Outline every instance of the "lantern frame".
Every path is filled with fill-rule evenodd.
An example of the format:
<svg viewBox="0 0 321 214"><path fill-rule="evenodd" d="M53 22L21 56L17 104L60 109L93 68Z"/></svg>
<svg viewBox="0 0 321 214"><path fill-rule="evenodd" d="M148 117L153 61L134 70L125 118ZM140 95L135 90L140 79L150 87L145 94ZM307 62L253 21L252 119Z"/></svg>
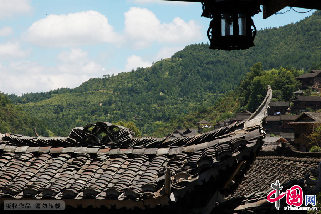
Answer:
<svg viewBox="0 0 321 214"><path fill-rule="evenodd" d="M256 28L253 21L251 17L260 11L259 3L255 4L255 1L243 0L231 0L209 1L202 1L203 7L203 12L202 16L212 18L207 34L210 41L210 48L213 49L234 50L247 49L254 46L254 39L256 35Z"/></svg>

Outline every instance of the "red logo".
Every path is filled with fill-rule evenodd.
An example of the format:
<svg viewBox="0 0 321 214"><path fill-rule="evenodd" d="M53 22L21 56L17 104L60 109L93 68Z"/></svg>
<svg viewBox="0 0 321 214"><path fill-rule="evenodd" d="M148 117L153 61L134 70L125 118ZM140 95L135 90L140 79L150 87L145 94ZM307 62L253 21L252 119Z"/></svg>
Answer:
<svg viewBox="0 0 321 214"><path fill-rule="evenodd" d="M283 188L280 184L278 180L276 182L271 184L271 186L273 190L268 194L267 199L270 203L275 203L275 206L278 211L280 207L280 201L285 195L286 197L286 203L291 206L293 206L300 207L303 203L303 192L302 188L298 185L295 185L291 187L292 188L286 190L286 192L280 192ZM275 195L274 196L274 197L271 196Z"/></svg>
<svg viewBox="0 0 321 214"><path fill-rule="evenodd" d="M299 207L303 204L303 192L301 187L297 185L295 185L286 191L286 203L289 205L293 205Z"/></svg>

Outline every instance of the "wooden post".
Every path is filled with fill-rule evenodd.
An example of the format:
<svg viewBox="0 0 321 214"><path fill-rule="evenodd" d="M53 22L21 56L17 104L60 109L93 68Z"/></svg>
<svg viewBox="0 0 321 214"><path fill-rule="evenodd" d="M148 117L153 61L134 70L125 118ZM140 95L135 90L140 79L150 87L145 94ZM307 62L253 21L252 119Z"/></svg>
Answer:
<svg viewBox="0 0 321 214"><path fill-rule="evenodd" d="M170 195L171 191L171 182L170 169L168 168L166 168L165 177L165 184L164 188L165 192L166 195Z"/></svg>

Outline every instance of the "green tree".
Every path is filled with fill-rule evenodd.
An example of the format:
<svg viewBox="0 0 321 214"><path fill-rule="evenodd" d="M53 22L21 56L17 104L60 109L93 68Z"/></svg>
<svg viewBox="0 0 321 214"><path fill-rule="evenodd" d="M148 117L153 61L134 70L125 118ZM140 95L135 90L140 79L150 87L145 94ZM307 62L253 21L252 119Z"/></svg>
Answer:
<svg viewBox="0 0 321 214"><path fill-rule="evenodd" d="M137 127L135 123L131 121L127 122L123 121L121 121L114 124L118 125L128 128L132 131L134 132L136 138L137 137L141 137L142 135L141 131Z"/></svg>
<svg viewBox="0 0 321 214"><path fill-rule="evenodd" d="M308 134L308 138L309 140L311 145L317 146L320 147L321 145L321 125L320 125L316 127L313 132L309 135Z"/></svg>
<svg viewBox="0 0 321 214"><path fill-rule="evenodd" d="M242 98L242 105L246 106L249 111L254 111L263 100L265 96L267 88L267 85L271 85L272 89L274 91L273 96L275 100L284 101L288 101L293 97L293 92L299 89L300 85L299 81L296 80L296 77L303 73L303 71L292 69L287 69L282 67L278 69L274 69L262 71L262 63L256 63L250 70L250 71L241 82L240 86L239 93Z"/></svg>

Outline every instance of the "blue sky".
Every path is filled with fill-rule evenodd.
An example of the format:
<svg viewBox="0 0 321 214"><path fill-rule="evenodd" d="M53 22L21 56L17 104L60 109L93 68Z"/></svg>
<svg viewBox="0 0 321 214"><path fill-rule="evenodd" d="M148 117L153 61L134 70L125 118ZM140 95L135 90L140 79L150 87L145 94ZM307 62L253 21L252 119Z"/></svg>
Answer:
<svg viewBox="0 0 321 214"><path fill-rule="evenodd" d="M189 44L207 42L206 33L210 19L201 17L201 3L166 2L159 0L0 0L0 91L9 94L14 93L20 95L24 93L46 91L63 87L73 88L92 77L101 77L106 74L116 74L122 72L127 72L138 67L146 67L163 58L169 57L174 53ZM281 26L298 21L310 15L313 11L302 14L290 11L282 15L274 15L263 21L262 13L255 16L254 20L258 29ZM296 9L300 11L308 11L303 9Z"/></svg>

